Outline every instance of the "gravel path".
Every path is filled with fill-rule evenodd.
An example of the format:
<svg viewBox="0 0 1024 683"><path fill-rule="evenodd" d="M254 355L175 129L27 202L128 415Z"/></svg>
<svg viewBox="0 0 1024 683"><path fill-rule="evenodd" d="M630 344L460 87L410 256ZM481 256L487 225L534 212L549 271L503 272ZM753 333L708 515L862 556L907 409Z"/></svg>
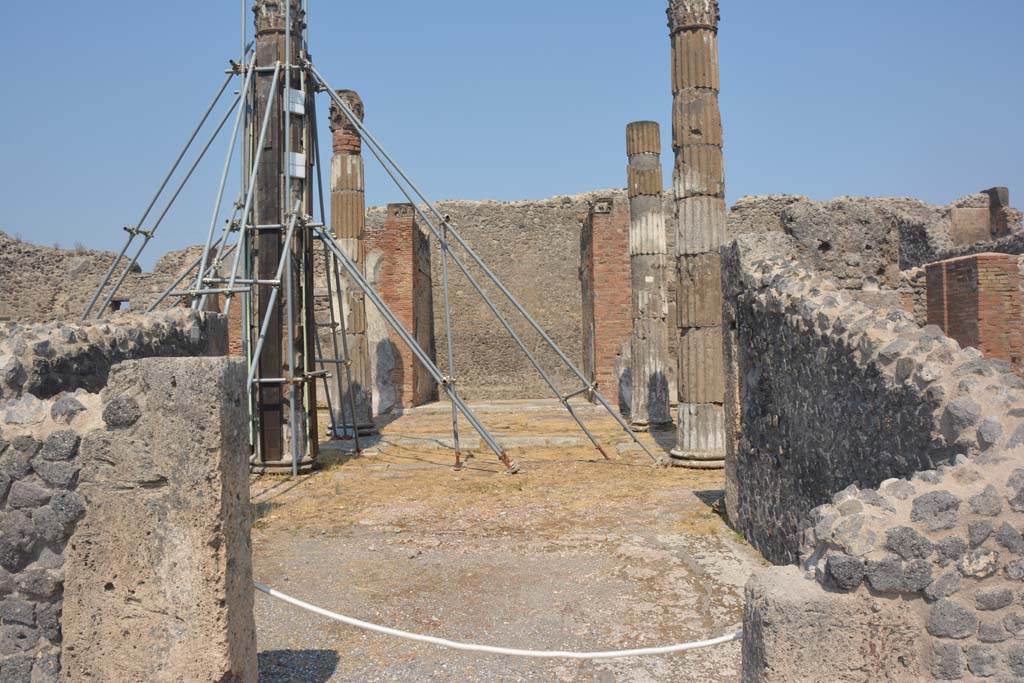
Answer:
<svg viewBox="0 0 1024 683"><path fill-rule="evenodd" d="M380 451L358 458L336 455L327 470L301 480L263 479L254 482L255 512L254 551L257 580L322 607L376 623L450 639L521 648L586 650L652 646L716 636L734 629L742 615L742 587L760 557L727 529L709 505L721 496L722 474L651 469L639 455L628 453L611 463L599 462L587 448L531 449L518 454L524 474L507 477L481 452L461 474L448 468L449 453L413 447L386 447L386 442L443 432L443 415L427 413L403 417L386 428ZM262 683L385 682L551 681L641 683L659 681L706 683L738 680L739 643L674 656L601 662L520 659L451 651L351 629L258 594L256 605ZM559 415L519 425L516 412L491 417L511 435L539 429L548 434L569 434ZM615 438L614 427L599 423L610 441Z"/></svg>

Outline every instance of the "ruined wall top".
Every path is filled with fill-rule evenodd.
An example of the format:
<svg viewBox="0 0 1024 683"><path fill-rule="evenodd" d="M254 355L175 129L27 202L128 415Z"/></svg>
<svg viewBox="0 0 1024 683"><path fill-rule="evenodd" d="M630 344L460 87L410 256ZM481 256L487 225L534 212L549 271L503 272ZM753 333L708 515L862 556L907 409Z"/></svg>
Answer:
<svg viewBox="0 0 1024 683"><path fill-rule="evenodd" d="M360 121L364 120L365 111L363 102L357 92L352 90L337 90L336 93L346 104L352 111ZM332 101L330 108L330 129L334 132L341 130L350 131L354 131L354 128L342 112L340 107Z"/></svg>
<svg viewBox="0 0 1024 683"><path fill-rule="evenodd" d="M703 28L717 31L720 15L718 0L669 0L669 6L667 12L670 30L673 34L679 31L690 29Z"/></svg>
<svg viewBox="0 0 1024 683"><path fill-rule="evenodd" d="M252 10L255 16L256 36L274 33L281 33L285 32L286 8L284 0L255 0ZM301 7L300 0L290 0L294 21L293 30L297 35L305 26L305 15Z"/></svg>

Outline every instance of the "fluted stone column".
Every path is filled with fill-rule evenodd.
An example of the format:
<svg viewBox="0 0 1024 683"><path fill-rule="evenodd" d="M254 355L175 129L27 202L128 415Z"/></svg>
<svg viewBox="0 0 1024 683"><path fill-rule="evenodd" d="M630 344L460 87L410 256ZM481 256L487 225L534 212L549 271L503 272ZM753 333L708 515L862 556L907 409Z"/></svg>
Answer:
<svg viewBox="0 0 1024 683"><path fill-rule="evenodd" d="M632 283L631 390L631 423L636 430L658 429L671 424L668 371L667 245L662 199L663 175L660 157L661 143L659 126L656 122L642 121L629 124L626 130L628 165L628 192L630 203L630 226L629 245Z"/></svg>
<svg viewBox="0 0 1024 683"><path fill-rule="evenodd" d="M722 126L718 98L720 88L717 37L719 10L718 0L669 0L668 16L672 47L673 147L676 156L674 173L677 295L679 417L677 447L671 452L678 465L702 468L722 468L725 456L723 355L722 346L722 298L719 249L724 240L726 220Z"/></svg>
<svg viewBox="0 0 1024 683"><path fill-rule="evenodd" d="M257 379L266 380L255 387L261 467L272 469L291 469L294 460L301 469L315 465L319 442L316 391L308 376L316 369L313 271L313 237L308 225L297 228L291 244L284 244L285 228L297 203L302 216L312 213L312 161L309 120L305 112L310 109L312 92L307 86L305 107L287 106L287 86L296 92L302 87L299 66L305 58L302 34L305 24L305 14L301 0L256 0L251 7L255 17L256 68L253 109L247 138L254 147L271 98L272 66L279 64L292 64L290 80L283 71L277 80L256 182L252 222L261 227L249 245L254 256L254 273L261 282L275 280L282 254L290 250L290 288L284 286L275 300L273 285L263 284L253 286L251 330L259 330L269 311L268 331L258 365ZM250 146L246 159L255 159L257 150ZM291 414L291 397L295 397L296 413ZM297 383L279 381L297 377ZM283 191L286 184L290 187L286 197Z"/></svg>
<svg viewBox="0 0 1024 683"><path fill-rule="evenodd" d="M365 274L365 197L364 162L361 151L361 139L358 132L333 102L330 111L330 126L333 136L333 154L331 168L331 227L337 241L348 257L356 263ZM370 358L366 326L365 298L363 292L343 273L339 273L341 291L337 293L337 302L342 302L343 310L335 309L336 320L344 316L351 367L352 387L346 387L342 380L341 404L334 406L339 424L344 423L343 416L350 416L350 398L354 400L357 426L361 435L374 433L371 390L372 384ZM339 90L338 94L362 121L365 106L358 94L350 90ZM339 371L339 379L344 379L344 372Z"/></svg>

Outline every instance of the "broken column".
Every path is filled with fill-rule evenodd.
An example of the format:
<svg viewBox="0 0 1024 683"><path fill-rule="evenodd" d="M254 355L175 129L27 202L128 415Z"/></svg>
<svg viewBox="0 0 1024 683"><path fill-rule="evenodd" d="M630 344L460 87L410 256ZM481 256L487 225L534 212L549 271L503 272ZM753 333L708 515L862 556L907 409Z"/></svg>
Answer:
<svg viewBox="0 0 1024 683"><path fill-rule="evenodd" d="M725 455L722 332L722 303L719 249L724 240L726 220L722 126L718 102L719 82L717 35L719 8L717 0L670 0L668 12L672 49L673 126L674 172L677 295L679 416L677 446L671 453L677 465L706 469L723 468Z"/></svg>
<svg viewBox="0 0 1024 683"><path fill-rule="evenodd" d="M632 426L639 431L671 424L668 370L667 286L666 282L667 246L662 199L663 176L660 157L661 142L659 124L651 121L629 123L626 131L628 163L628 190L631 216L629 242L632 280L631 397L630 415Z"/></svg>
<svg viewBox="0 0 1024 683"><path fill-rule="evenodd" d="M357 130L336 105L332 103L330 111L330 126L333 136L333 154L331 168L331 227L338 244L365 275L365 249L364 238L365 216L365 186L361 139ZM332 289L340 284L340 291L336 291L334 318L339 321L343 318L346 330L352 387L344 385L345 374L340 367L336 373L340 388L335 407L337 423L344 424L351 418L349 405L354 401L356 426L361 434L371 434L376 430L372 419L371 372L366 327L365 301L363 291L338 266L338 282L330 282ZM361 121L364 114L363 102L355 91L339 89L338 94ZM325 353L334 351L323 339L321 345Z"/></svg>

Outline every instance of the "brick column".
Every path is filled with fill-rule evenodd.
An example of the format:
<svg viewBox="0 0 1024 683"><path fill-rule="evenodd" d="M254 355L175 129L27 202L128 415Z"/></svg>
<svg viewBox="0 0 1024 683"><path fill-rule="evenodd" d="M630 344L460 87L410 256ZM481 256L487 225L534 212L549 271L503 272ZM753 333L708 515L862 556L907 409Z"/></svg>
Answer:
<svg viewBox="0 0 1024 683"><path fill-rule="evenodd" d="M333 137L333 154L331 168L331 228L340 246L365 274L365 197L364 162L361 151L361 137L338 107L332 103L330 111L330 127ZM338 320L344 315L353 387L344 386L344 369L334 368L341 380L339 385L346 388L334 406L339 424L343 422L342 415L349 415L350 400L354 401L357 425L361 434L372 434L375 430L372 415L372 383L366 321L364 293L343 273L338 273L342 292L336 292L334 317ZM362 121L365 106L358 94L350 90L339 90L338 94ZM328 335L322 335L321 346L325 354L333 354L333 339Z"/></svg>
<svg viewBox="0 0 1024 683"><path fill-rule="evenodd" d="M435 357L433 326L433 312L430 270L430 241L416 223L414 208L411 204L389 204L382 229L366 229L366 250L380 252L379 274L376 283L377 290L404 327L409 330L431 358ZM401 407L413 407L437 398L437 386L424 367L415 359L411 350L405 345L394 331L388 328L389 353L377 352L377 360L372 369L374 387L386 386L394 391L396 404Z"/></svg>
<svg viewBox="0 0 1024 683"><path fill-rule="evenodd" d="M670 405L668 373L668 316L666 275L667 247L662 199L663 177L660 155L661 146L660 129L656 122L643 121L629 124L626 130L628 165L628 192L630 204L630 228L629 247L632 281L631 392L630 415L633 427L639 430L663 427L672 423Z"/></svg>
<svg viewBox="0 0 1024 683"><path fill-rule="evenodd" d="M629 342L632 328L631 309L631 270L629 252L630 218L626 202L603 197L593 203L585 219L581 239L581 275L583 298L584 373L599 385L599 389L612 405L619 404L624 413L630 407L621 405L619 387L619 368L623 347Z"/></svg>
<svg viewBox="0 0 1024 683"><path fill-rule="evenodd" d="M1018 256L990 252L931 264L927 266L927 307L928 323L937 325L960 344L977 348L988 358L1008 361L1018 373L1024 371L1024 321L1022 317L1024 305Z"/></svg>
<svg viewBox="0 0 1024 683"><path fill-rule="evenodd" d="M717 0L670 0L668 12L672 51L673 126L674 172L677 296L679 421L677 445L672 454L679 465L703 468L722 468L725 456L723 359L721 326L722 304L719 248L724 241L726 217L722 128L718 102L719 78L717 35L719 9Z"/></svg>

